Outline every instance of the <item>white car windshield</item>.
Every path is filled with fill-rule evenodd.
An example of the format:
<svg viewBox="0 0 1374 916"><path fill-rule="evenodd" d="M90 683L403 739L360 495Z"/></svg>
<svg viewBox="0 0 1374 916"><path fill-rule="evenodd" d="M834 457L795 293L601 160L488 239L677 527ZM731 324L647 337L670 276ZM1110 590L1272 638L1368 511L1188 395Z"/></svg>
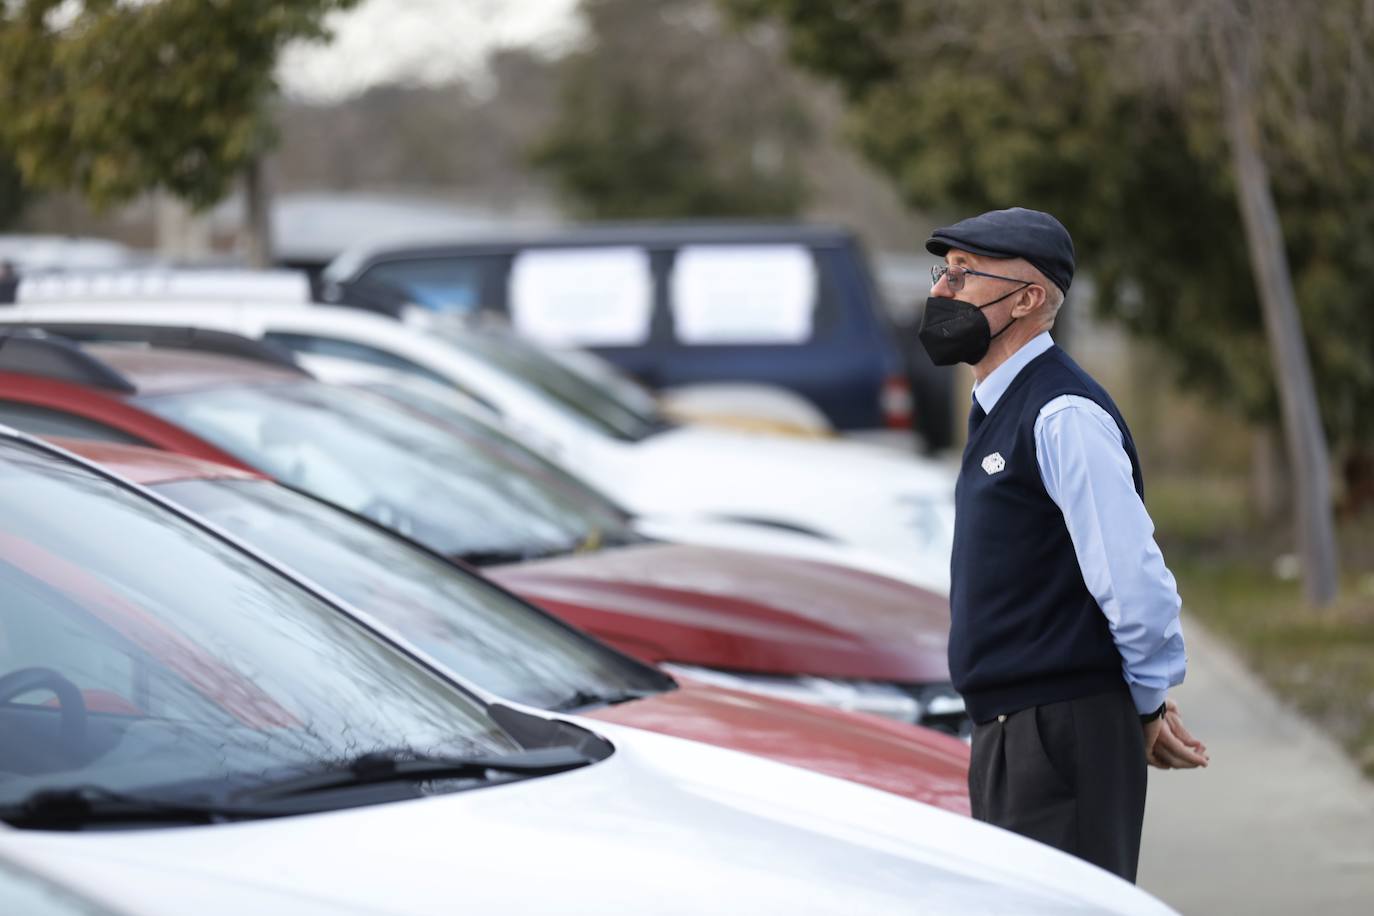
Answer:
<svg viewBox="0 0 1374 916"><path fill-rule="evenodd" d="M670 428L672 424L662 415L643 404L619 396L614 389L570 368L541 351L535 346L507 335L439 329L447 341L467 353L502 369L515 378L533 387L603 434L624 441L639 441Z"/></svg>
<svg viewBox="0 0 1374 916"><path fill-rule="evenodd" d="M275 478L392 528L444 554L478 562L508 561L562 553L602 543L612 519L591 515L575 496L507 465L454 430L372 392L305 381L265 386L233 386L137 399L142 406L182 426Z"/></svg>
<svg viewBox="0 0 1374 916"><path fill-rule="evenodd" d="M602 530L602 543L624 544L642 540L631 527L628 513L612 500L609 496L496 427L445 400L442 395L449 393L441 389L433 392L422 390L416 386L384 381L359 382L358 387L381 394L449 427L511 469L548 482L575 502L586 517Z"/></svg>
<svg viewBox="0 0 1374 916"><path fill-rule="evenodd" d="M128 794L184 802L224 797L374 753L404 750L417 755L505 755L522 749L493 719L489 709L298 584L143 496L90 470L27 444L0 440L0 595L0 818L8 819L44 793Z"/></svg>
<svg viewBox="0 0 1374 916"><path fill-rule="evenodd" d="M673 686L670 678L612 650L501 590L496 586L407 541L308 496L263 480L194 479L161 484L155 489L299 571L387 625L453 671L497 695L534 706L565 709L644 696Z"/></svg>

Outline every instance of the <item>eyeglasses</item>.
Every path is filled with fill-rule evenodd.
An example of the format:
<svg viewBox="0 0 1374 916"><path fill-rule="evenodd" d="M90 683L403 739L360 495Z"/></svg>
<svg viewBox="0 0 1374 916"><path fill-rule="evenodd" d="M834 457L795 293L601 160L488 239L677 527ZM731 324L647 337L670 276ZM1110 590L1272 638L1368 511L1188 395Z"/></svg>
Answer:
<svg viewBox="0 0 1374 916"><path fill-rule="evenodd" d="M975 276L996 279L1025 284L1026 286L1037 285L1020 278L1015 278L992 274L957 265L947 265L943 264L931 267L932 285L936 285L944 277L950 290L956 293L962 289L968 276Z"/></svg>

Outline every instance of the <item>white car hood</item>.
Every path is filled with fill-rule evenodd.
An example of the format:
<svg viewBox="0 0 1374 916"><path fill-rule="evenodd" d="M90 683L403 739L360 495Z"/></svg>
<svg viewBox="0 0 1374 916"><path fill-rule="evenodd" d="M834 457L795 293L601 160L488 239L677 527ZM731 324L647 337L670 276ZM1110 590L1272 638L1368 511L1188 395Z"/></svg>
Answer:
<svg viewBox="0 0 1374 916"><path fill-rule="evenodd" d="M631 447L628 460L579 463L578 470L640 516L711 516L789 524L905 563L921 557L947 566L952 542L955 469L934 461L854 442L806 440L685 426L652 437Z"/></svg>
<svg viewBox="0 0 1374 916"><path fill-rule="evenodd" d="M408 802L236 825L79 834L0 830L0 850L96 899L112 900L135 914L351 913L406 914L492 913L819 914L1165 914L1173 911L1122 880L1061 853L965 818L845 781L693 742L594 722L618 746L611 758L585 769L503 786Z"/></svg>
<svg viewBox="0 0 1374 916"><path fill-rule="evenodd" d="M852 487L893 497L909 491L951 497L958 469L913 455L904 455L861 443L832 440L808 440L686 425L648 438L634 447L637 459L658 469L692 473L692 477L710 481L713 485L747 493L762 482L773 481L770 490L794 481ZM677 493L675 487L663 487L658 495L646 494L640 498L662 503L672 500L687 502L691 497ZM726 474L735 479L716 480L718 474ZM761 494L756 501L770 500ZM795 500L799 494L791 493L788 497Z"/></svg>

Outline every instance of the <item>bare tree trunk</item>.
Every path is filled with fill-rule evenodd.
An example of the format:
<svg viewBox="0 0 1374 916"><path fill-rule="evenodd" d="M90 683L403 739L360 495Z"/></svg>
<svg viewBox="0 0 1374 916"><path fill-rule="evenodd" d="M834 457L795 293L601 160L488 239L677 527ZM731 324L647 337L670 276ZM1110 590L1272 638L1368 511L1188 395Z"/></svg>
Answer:
<svg viewBox="0 0 1374 916"><path fill-rule="evenodd" d="M1290 480L1282 444L1276 429L1267 425L1255 428L1252 432L1250 483L1250 495L1259 517L1265 524L1271 524L1291 512Z"/></svg>
<svg viewBox="0 0 1374 916"><path fill-rule="evenodd" d="M1245 44L1249 39L1241 28L1224 35L1221 25L1214 22L1211 37L1223 91L1224 116L1242 218L1274 367L1288 457L1294 476L1298 541L1307 600L1319 608L1332 603L1338 588L1338 560L1334 526L1329 459L1279 220L1266 167L1260 152L1258 126L1253 104L1253 53Z"/></svg>
<svg viewBox="0 0 1374 916"><path fill-rule="evenodd" d="M156 252L162 259L176 263L194 263L206 259L212 251L211 232L209 221L206 215L193 212L184 202L165 191L157 191L154 198Z"/></svg>
<svg viewBox="0 0 1374 916"><path fill-rule="evenodd" d="M254 268L269 268L273 262L273 245L271 223L271 198L264 159L259 155L253 159L244 174L245 220L243 239L245 259L248 266Z"/></svg>

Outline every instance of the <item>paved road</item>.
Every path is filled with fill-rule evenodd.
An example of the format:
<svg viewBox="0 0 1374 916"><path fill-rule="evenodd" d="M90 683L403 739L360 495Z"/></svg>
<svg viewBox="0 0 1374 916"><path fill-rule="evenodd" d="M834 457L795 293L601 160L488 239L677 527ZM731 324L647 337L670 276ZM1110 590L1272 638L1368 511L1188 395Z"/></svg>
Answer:
<svg viewBox="0 0 1374 916"><path fill-rule="evenodd" d="M1242 914L1249 916L1371 916L1374 912L1374 790L1332 741L1282 706L1219 641L1194 622L1184 622L1190 650L1187 683L1174 692L1190 730L1207 744L1212 762L1206 770L1173 772L1151 770L1139 884L1187 915Z"/></svg>

